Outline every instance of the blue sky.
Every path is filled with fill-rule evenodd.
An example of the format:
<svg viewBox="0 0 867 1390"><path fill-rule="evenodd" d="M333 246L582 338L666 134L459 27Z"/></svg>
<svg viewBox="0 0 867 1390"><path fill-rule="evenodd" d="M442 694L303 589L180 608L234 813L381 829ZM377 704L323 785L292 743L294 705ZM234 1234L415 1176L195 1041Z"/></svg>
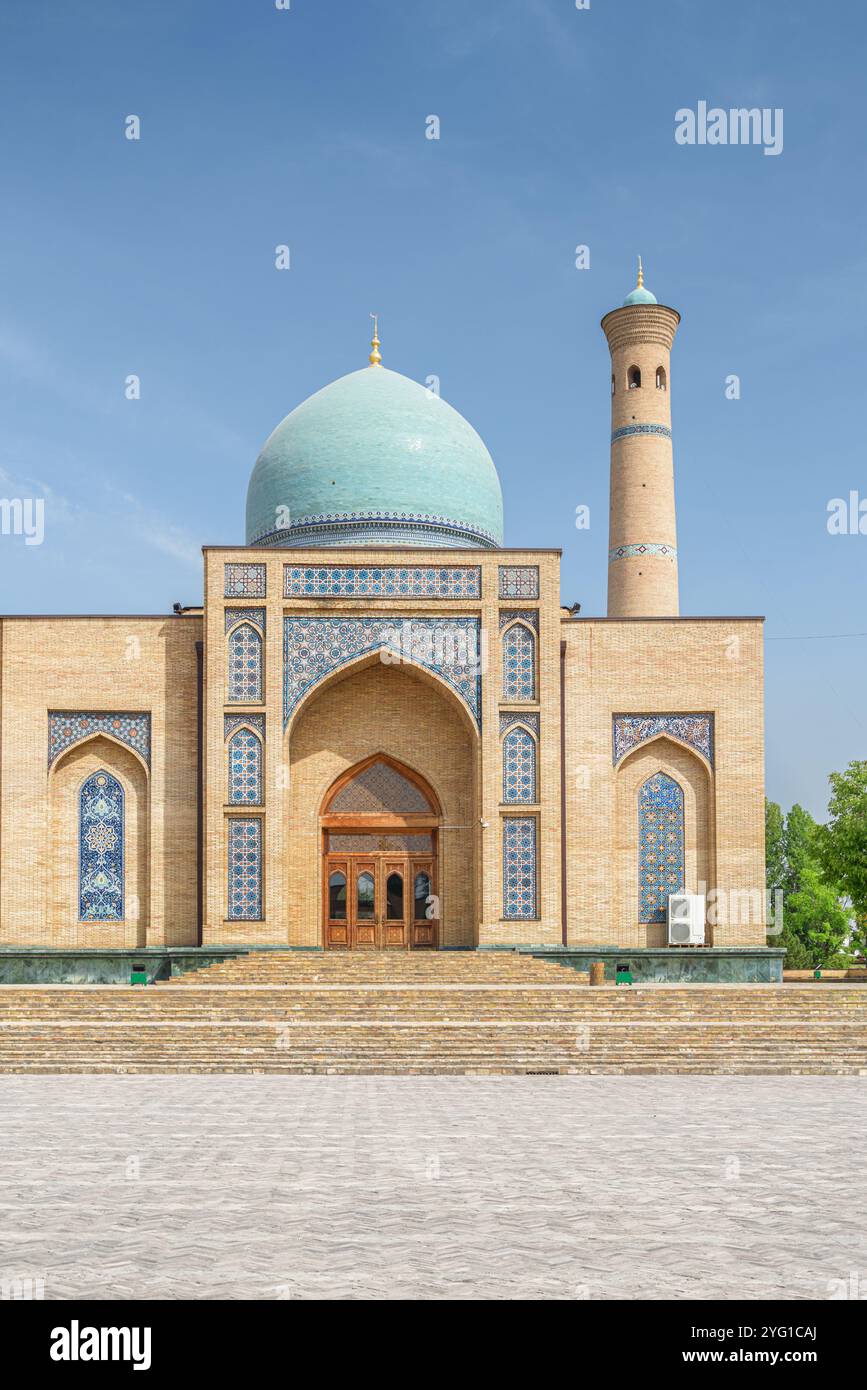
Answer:
<svg viewBox="0 0 867 1390"><path fill-rule="evenodd" d="M864 7L854 1L738 0L712 7L685 0L592 0L589 12L563 0L292 0L288 13L269 0L152 0L146 5L5 0L0 11L0 495L46 498L45 544L0 535L0 609L9 612L159 612L201 599L200 544L241 542L246 483L260 446L280 418L318 387L366 362L369 310L379 309L385 364L419 380L438 374L444 396L470 419L490 447L504 486L507 544L563 547L563 600L604 613L609 415L607 352L598 319L633 286L635 253L643 253L649 287L684 314L671 369L683 613L767 615L768 794L824 813L827 772L867 753L866 535L829 536L828 499L867 491L864 442L851 414L864 389L865 225ZM755 147L677 145L675 111L698 104L784 108L784 152L771 158ZM291 246L292 271L274 270L276 244ZM123 138L128 114L142 118L141 141ZM591 506L590 531L574 529L576 505ZM590 246L590 270L574 269L575 245ZM141 400L125 400L124 379L140 375ZM441 140L424 139L427 115L440 116ZM726 400L725 376L740 376L741 399Z"/></svg>

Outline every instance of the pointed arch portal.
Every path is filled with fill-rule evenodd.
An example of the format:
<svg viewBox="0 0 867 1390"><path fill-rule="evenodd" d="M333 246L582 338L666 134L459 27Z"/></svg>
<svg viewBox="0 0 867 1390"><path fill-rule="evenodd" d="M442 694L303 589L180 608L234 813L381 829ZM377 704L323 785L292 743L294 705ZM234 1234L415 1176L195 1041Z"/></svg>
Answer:
<svg viewBox="0 0 867 1390"><path fill-rule="evenodd" d="M441 810L436 793L417 772L382 753L361 761L338 778L327 793L321 808L323 899L323 944L327 947L348 949L435 949L438 945L436 891Z"/></svg>

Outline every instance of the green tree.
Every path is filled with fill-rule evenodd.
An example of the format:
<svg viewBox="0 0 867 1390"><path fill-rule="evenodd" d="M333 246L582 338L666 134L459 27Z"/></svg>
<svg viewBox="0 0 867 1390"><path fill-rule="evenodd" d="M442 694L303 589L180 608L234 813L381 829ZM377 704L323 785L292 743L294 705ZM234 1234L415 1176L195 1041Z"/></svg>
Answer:
<svg viewBox="0 0 867 1390"><path fill-rule="evenodd" d="M815 841L817 858L826 882L838 886L851 903L854 918L853 943L863 954L867 954L867 761L851 761L844 773L831 773L830 780L832 794L829 803L829 821L817 829Z"/></svg>
<svg viewBox="0 0 867 1390"><path fill-rule="evenodd" d="M807 956L807 965L814 968L820 966L831 967L848 965L852 954L844 948L851 931L850 912L841 904L838 891L823 880L818 863L812 862L804 865L800 888L785 899L783 936L787 936L787 965L790 954L801 959ZM789 968L806 968L792 965Z"/></svg>
<svg viewBox="0 0 867 1390"><path fill-rule="evenodd" d="M779 804L766 799L765 808L766 881L766 887L771 891L783 887L785 870L784 817Z"/></svg>
<svg viewBox="0 0 867 1390"><path fill-rule="evenodd" d="M800 890L809 867L816 862L815 837L816 823L812 816L801 806L796 803L786 815L783 839L784 864L783 885L787 894L793 894Z"/></svg>
<svg viewBox="0 0 867 1390"><path fill-rule="evenodd" d="M773 892L782 888L782 932L770 938L770 943L786 949L785 965L792 970L845 965L850 957L845 945L851 930L850 914L840 902L845 890L824 870L819 858L819 828L810 813L796 803L785 816L777 803L766 802L766 862L767 888Z"/></svg>

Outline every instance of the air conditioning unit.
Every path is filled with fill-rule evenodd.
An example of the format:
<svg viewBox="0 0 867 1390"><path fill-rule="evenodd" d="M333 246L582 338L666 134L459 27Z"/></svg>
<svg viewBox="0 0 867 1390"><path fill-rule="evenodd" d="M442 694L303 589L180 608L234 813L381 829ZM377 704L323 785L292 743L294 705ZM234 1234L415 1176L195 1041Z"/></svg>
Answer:
<svg viewBox="0 0 867 1390"><path fill-rule="evenodd" d="M669 895L668 902L668 944L679 946L705 944L705 925L706 903L704 894L681 893Z"/></svg>

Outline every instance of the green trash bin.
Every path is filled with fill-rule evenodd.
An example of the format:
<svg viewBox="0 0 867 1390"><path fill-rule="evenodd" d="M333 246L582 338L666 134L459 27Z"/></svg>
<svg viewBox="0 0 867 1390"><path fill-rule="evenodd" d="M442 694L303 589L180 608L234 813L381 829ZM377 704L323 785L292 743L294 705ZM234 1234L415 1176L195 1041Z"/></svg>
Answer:
<svg viewBox="0 0 867 1390"><path fill-rule="evenodd" d="M617 985L626 984L630 985L634 982L629 963L617 964L615 975L615 982Z"/></svg>
<svg viewBox="0 0 867 1390"><path fill-rule="evenodd" d="M146 967L144 963L133 963L130 980L131 985L148 985L148 977L146 971Z"/></svg>

